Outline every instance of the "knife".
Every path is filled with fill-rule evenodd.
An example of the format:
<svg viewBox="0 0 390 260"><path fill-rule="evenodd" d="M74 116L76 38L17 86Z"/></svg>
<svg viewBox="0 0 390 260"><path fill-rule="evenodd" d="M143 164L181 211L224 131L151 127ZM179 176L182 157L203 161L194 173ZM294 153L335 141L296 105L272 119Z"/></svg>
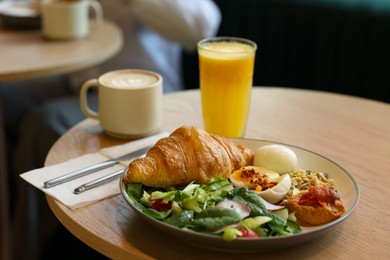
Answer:
<svg viewBox="0 0 390 260"><path fill-rule="evenodd" d="M143 148L115 158L86 167L69 173L45 182L44 185L45 188L49 188L66 182L97 171L113 166L119 163L119 162L129 160L129 159L141 157L143 155L152 147L150 146Z"/></svg>
<svg viewBox="0 0 390 260"><path fill-rule="evenodd" d="M110 174L94 180L86 183L74 189L74 193L77 194L79 194L87 190L89 190L96 187L109 182L116 179L117 178L119 178L122 173L126 170L126 168L114 172Z"/></svg>

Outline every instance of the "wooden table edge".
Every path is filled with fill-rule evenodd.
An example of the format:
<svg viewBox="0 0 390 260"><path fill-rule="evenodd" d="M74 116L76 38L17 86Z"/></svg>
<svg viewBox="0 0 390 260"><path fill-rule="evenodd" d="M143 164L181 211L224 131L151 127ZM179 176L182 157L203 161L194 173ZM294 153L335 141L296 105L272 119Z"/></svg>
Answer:
<svg viewBox="0 0 390 260"><path fill-rule="evenodd" d="M57 67L51 68L44 68L37 70L33 70L21 72L10 72L6 74L2 75L0 73L0 81L10 81L19 80L23 77L23 80L33 79L47 76L52 75L65 74L84 69L88 68L94 65L99 64L107 60L114 55L119 52L123 45L123 35L121 31L118 26L113 23L106 20L103 22L103 26L109 26L115 34L119 40L114 44L108 48L104 54L96 55L91 59L86 62L81 62L77 64L62 65Z"/></svg>

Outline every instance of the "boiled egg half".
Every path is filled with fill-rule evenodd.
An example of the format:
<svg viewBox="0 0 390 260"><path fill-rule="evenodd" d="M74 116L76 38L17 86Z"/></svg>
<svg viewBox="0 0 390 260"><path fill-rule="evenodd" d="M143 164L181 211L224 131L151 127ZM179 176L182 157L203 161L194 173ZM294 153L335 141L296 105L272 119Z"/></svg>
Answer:
<svg viewBox="0 0 390 260"><path fill-rule="evenodd" d="M281 176L276 172L262 167L251 166L247 166L233 172L230 177L230 180L234 187L242 187L246 186L248 189L256 191L262 198L271 203L276 203L282 200L290 189L291 185L291 179L288 173Z"/></svg>

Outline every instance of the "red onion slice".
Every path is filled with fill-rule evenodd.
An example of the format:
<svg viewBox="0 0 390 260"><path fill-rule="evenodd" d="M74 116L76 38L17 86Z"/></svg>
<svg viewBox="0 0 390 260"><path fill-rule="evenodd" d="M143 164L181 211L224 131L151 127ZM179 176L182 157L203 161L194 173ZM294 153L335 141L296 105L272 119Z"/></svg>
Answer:
<svg viewBox="0 0 390 260"><path fill-rule="evenodd" d="M263 202L266 207L267 210L272 211L279 210L285 208L285 206L275 205L270 203L261 197L260 198Z"/></svg>
<svg viewBox="0 0 390 260"><path fill-rule="evenodd" d="M218 234L224 231L226 228L231 227L236 228L234 227L238 227L242 224L239 223L234 224L228 225L214 231L214 234Z"/></svg>
<svg viewBox="0 0 390 260"><path fill-rule="evenodd" d="M250 207L244 203L239 202L234 200L226 200L219 202L216 206L216 207L223 208L232 209L236 211L236 212L240 214L240 219L243 219L249 216L251 211Z"/></svg>

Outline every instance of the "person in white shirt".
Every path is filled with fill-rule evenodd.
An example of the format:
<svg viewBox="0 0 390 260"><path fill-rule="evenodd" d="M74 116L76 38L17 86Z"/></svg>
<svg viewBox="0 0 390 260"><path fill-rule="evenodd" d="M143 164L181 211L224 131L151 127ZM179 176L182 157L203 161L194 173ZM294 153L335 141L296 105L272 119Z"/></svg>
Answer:
<svg viewBox="0 0 390 260"><path fill-rule="evenodd" d="M101 0L103 7L105 18L118 24L124 33L124 44L123 48L114 58L98 67L92 72L87 73L88 77L101 75L105 72L116 69L130 68L145 69L151 70L160 73L164 80L164 92L170 92L183 89L183 84L181 76L182 71L180 62L183 49L186 51L195 51L199 40L216 34L221 20L221 15L216 5L211 0L198 0L194 1L178 0L137 0L123 1ZM73 82L78 88L87 78L85 72L80 72L72 76ZM82 80L74 80L82 75ZM124 2L124 6L120 4Z"/></svg>
<svg viewBox="0 0 390 260"><path fill-rule="evenodd" d="M43 166L45 156L56 139L75 124L85 118L80 109L78 94L80 87L86 80L97 77L105 72L120 69L144 69L154 71L162 75L165 93L183 89L181 57L183 51L195 51L199 40L216 35L222 18L220 11L213 0L101 0L105 19L115 22L122 30L124 34L124 42L123 49L112 59L100 65L90 69L67 75L65 80L61 77L24 82L12 83L14 86L3 86L0 90L1 97L4 102L5 118L10 122L7 127L14 127L18 134L14 137L12 145L15 149L13 156L12 171L14 178L21 173ZM15 228L14 232L18 255L18 259L39 257L44 241L48 240L59 225L47 206L43 194L17 179L17 186L18 200L16 204ZM96 96L88 103L96 103ZM36 201L36 196L42 197Z"/></svg>

